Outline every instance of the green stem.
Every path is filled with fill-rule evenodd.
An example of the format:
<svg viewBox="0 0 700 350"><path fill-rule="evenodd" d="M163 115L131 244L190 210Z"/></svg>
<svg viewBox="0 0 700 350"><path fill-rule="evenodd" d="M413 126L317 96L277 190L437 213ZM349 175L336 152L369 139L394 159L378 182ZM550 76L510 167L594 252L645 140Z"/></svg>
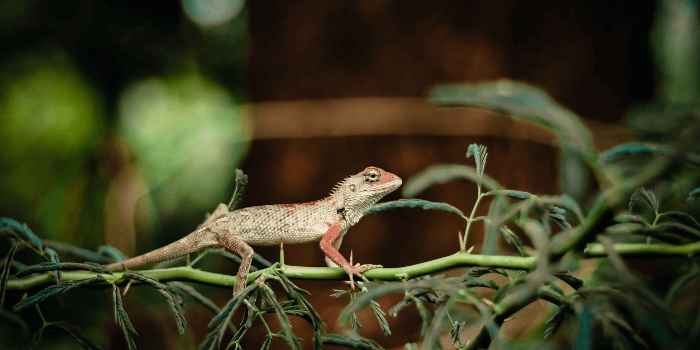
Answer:
<svg viewBox="0 0 700 350"><path fill-rule="evenodd" d="M665 215L663 214L664 213L660 214L659 214L656 210L655 213L655 219L652 224L652 228L655 227L659 219L663 216Z"/></svg>
<svg viewBox="0 0 700 350"><path fill-rule="evenodd" d="M35 309L36 309L39 316L42 321L42 327L46 327L49 323L49 321L48 323L40 310L39 305L37 304L35 304Z"/></svg>
<svg viewBox="0 0 700 350"><path fill-rule="evenodd" d="M477 183L477 187L478 195L471 213L468 219L467 220L467 224L463 240L461 243L460 249L461 253L466 251L466 245L470 227L473 221L475 221L474 217L479 203L481 199L484 195L481 191L481 185Z"/></svg>
<svg viewBox="0 0 700 350"><path fill-rule="evenodd" d="M211 249L206 249L201 253L193 260L192 261L187 263L187 266L193 266L201 259L209 253ZM189 258L189 255L188 256Z"/></svg>
<svg viewBox="0 0 700 350"><path fill-rule="evenodd" d="M656 256L664 256L675 255L690 256L700 251L700 242L690 243L692 244L681 245L659 244L631 243L625 243L615 244L614 248L617 253L621 255L633 255ZM602 257L607 256L607 253L602 245L598 243L592 243L585 248L584 253L589 257Z"/></svg>
<svg viewBox="0 0 700 350"><path fill-rule="evenodd" d="M367 278L385 281L400 281L404 278L413 278L461 267L495 267L519 270L530 270L534 268L536 261L536 257L501 256L491 256L461 253L456 253L452 255L419 264L395 268L380 268L369 270L363 273ZM158 278L161 282L172 281L188 281L219 286L233 286L235 282L235 276L207 272L184 266L164 269L138 271L147 276ZM310 267L286 265L280 270L284 275L292 279L325 280L347 280L347 274L341 267ZM54 278L48 273L43 273L20 279L13 279L8 282L8 289L24 290L35 286L52 283ZM63 271L63 280L68 281L96 277L97 273L89 272ZM115 272L113 276L105 276L108 280L118 283L124 283L123 272ZM266 270L260 270L249 274L248 281L253 281Z"/></svg>

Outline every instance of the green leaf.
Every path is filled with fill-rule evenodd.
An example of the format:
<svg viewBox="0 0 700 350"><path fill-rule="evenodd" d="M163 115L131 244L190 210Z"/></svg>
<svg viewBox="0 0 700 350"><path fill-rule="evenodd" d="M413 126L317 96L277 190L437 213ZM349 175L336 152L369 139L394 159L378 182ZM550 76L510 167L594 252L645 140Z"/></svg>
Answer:
<svg viewBox="0 0 700 350"><path fill-rule="evenodd" d="M480 177L483 177L486 161L487 156L486 147L482 145L472 144L468 147L468 151L466 157L468 158L473 155L475 159L477 171ZM478 183L480 184L480 180Z"/></svg>
<svg viewBox="0 0 700 350"><path fill-rule="evenodd" d="M565 294L565 292L560 288L555 279L552 279L552 280L549 285L549 286L552 291L560 296L564 296Z"/></svg>
<svg viewBox="0 0 700 350"><path fill-rule="evenodd" d="M370 300L370 304L384 334L385 335L390 335L391 333L388 323L385 317L384 318L385 314L383 310L381 310L380 304L374 300Z"/></svg>
<svg viewBox="0 0 700 350"><path fill-rule="evenodd" d="M441 86L434 88L431 92L431 98L436 104L451 106L468 106L498 110L510 114L517 115L543 125L554 130L562 144L560 156L561 163L559 180L562 193L571 194L577 197L583 193L588 175L587 165L596 166L597 159L590 133L581 122L576 115L556 103L543 91L527 85L504 81L500 81L472 86Z"/></svg>
<svg viewBox="0 0 700 350"><path fill-rule="evenodd" d="M506 242L510 244L515 246L519 253L523 257L528 257L530 256L526 250L523 244L521 239L511 230L505 226L501 226L500 230Z"/></svg>
<svg viewBox="0 0 700 350"><path fill-rule="evenodd" d="M463 332L467 322L463 322L455 321L454 322L450 331L451 342L454 344L460 342L460 336L462 332Z"/></svg>
<svg viewBox="0 0 700 350"><path fill-rule="evenodd" d="M560 279L569 285L574 289L577 290L581 288L584 284L584 281L578 278L573 276L571 272L567 270L565 270L554 273L554 276Z"/></svg>
<svg viewBox="0 0 700 350"><path fill-rule="evenodd" d="M618 145L606 151L599 153L598 158L598 162L601 164L611 163L631 156L648 155L657 153L666 154L671 153L667 146L647 143L626 143L624 144Z"/></svg>
<svg viewBox="0 0 700 350"><path fill-rule="evenodd" d="M231 199L228 205L228 210L232 211L240 207L243 197L248 181L248 176L244 174L242 170L236 169L236 173L235 186L233 194Z"/></svg>
<svg viewBox="0 0 700 350"><path fill-rule="evenodd" d="M696 229L700 229L700 224L695 218L688 214L684 212L674 211L668 211L670 212L663 213L663 217L671 218Z"/></svg>
<svg viewBox="0 0 700 350"><path fill-rule="evenodd" d="M267 303L273 307L281 325L282 329L280 333L284 335L285 340L292 349L300 349L301 347L297 337L295 337L291 330L291 325L289 320L287 316L279 302L277 302L274 292L270 288L265 285L263 285L260 289L263 297Z"/></svg>
<svg viewBox="0 0 700 350"><path fill-rule="evenodd" d="M176 294L166 285L159 282L157 278L146 276L138 272L132 271L123 274L124 279L131 279L139 281L149 285L157 289L166 299L174 315L180 335L184 334L187 325L182 306L182 299Z"/></svg>
<svg viewBox="0 0 700 350"><path fill-rule="evenodd" d="M433 315L427 310L420 299L414 297L414 301L418 310L422 320L421 335L425 336L431 324L433 319Z"/></svg>
<svg viewBox="0 0 700 350"><path fill-rule="evenodd" d="M112 275L113 273L110 269L102 265L91 263L78 263L66 262L62 263L56 262L44 262L39 264L29 266L17 272L16 277L24 277L33 273L60 270L64 271L79 270L83 270Z"/></svg>
<svg viewBox="0 0 700 350"><path fill-rule="evenodd" d="M127 314L123 308L122 301L119 288L113 283L113 295L115 315L115 320L116 322L122 330L129 350L136 350L136 346L134 341L133 336L138 336L138 334L133 326L130 321Z"/></svg>
<svg viewBox="0 0 700 350"><path fill-rule="evenodd" d="M173 282L167 282L168 286L175 292L181 295L188 295L204 306L211 311L214 315L218 315L222 310L210 299L206 297L197 291L193 287L181 282L175 281ZM236 327L231 322L227 322L227 327L234 335L237 331Z"/></svg>
<svg viewBox="0 0 700 350"><path fill-rule="evenodd" d="M107 283L106 279L100 275L87 279L75 280L66 282L48 287L34 295L24 299L12 307L15 312L16 312L27 308L37 303L60 293L62 294L72 289L94 284Z"/></svg>
<svg viewBox="0 0 700 350"><path fill-rule="evenodd" d="M218 349L226 329L226 325L230 322L233 315L238 308L250 294L257 292L260 286L254 283L248 286L234 296L227 304L218 315L217 315L210 321L209 326L214 328L206 337L203 343L199 347L200 350L209 350ZM245 323L244 321L242 327L235 333L234 338L240 333L241 337L246 330ZM232 340L229 346L235 341Z"/></svg>
<svg viewBox="0 0 700 350"><path fill-rule="evenodd" d="M658 211L658 201L655 196L652 190L646 190L645 188L641 188L636 190L630 199L629 206L630 213L634 204L638 201L643 199L645 201L656 211Z"/></svg>
<svg viewBox="0 0 700 350"><path fill-rule="evenodd" d="M50 247L58 252L69 254L73 255L81 259L97 262L109 261L110 262L119 262L127 259L125 255L115 248L110 246L99 246L97 252L93 252L85 249L80 248L64 243L44 239L42 241L44 245ZM110 259L104 259L104 257L108 257Z"/></svg>
<svg viewBox="0 0 700 350"><path fill-rule="evenodd" d="M398 200L376 204L362 214L366 215L386 210L400 208L420 208L424 210L439 210L451 213L461 217L465 218L464 214L458 209L446 203L438 203L420 199L400 199Z"/></svg>
<svg viewBox="0 0 700 350"><path fill-rule="evenodd" d="M691 191L686 199L689 204L693 202L694 201L696 197L700 196L700 187L698 187Z"/></svg>
<svg viewBox="0 0 700 350"><path fill-rule="evenodd" d="M467 281L467 276L476 277L480 277L486 274L491 273L497 273L509 278L510 277L507 271L503 269L488 267L472 267L463 277L463 281Z"/></svg>
<svg viewBox="0 0 700 350"><path fill-rule="evenodd" d="M427 350L434 349L441 349L441 336L443 325L447 320L448 312L452 306L454 299L453 297L443 299L441 302L436 302L433 318L429 327L425 334L423 349Z"/></svg>
<svg viewBox="0 0 700 350"><path fill-rule="evenodd" d="M557 310L546 322L546 328L544 334L544 338L547 339L557 331L561 325L567 313L572 313L573 315L573 310L570 306L566 305L561 305Z"/></svg>
<svg viewBox="0 0 700 350"><path fill-rule="evenodd" d="M261 347L261 350L268 350L270 347L272 339L272 337L269 333L266 338Z"/></svg>
<svg viewBox="0 0 700 350"><path fill-rule="evenodd" d="M36 247L40 250L44 248L41 240L30 230L26 224L21 224L13 219L1 217L0 220L0 229L7 228L15 229L21 233Z"/></svg>
<svg viewBox="0 0 700 350"><path fill-rule="evenodd" d="M342 290L334 289L334 293L335 291L336 293L330 295L333 297L337 298L344 294L349 292L349 290Z"/></svg>
<svg viewBox="0 0 700 350"><path fill-rule="evenodd" d="M2 308L4 304L4 299L11 268L12 268L12 263L15 254L22 242L18 240L11 248L7 255L5 259L5 263L2 269L0 276L0 312L2 312Z"/></svg>
<svg viewBox="0 0 700 350"><path fill-rule="evenodd" d="M327 334L322 337L322 343L325 345L333 345L340 346L362 350L385 350L380 345L373 340L364 338L360 336L355 332L347 331L344 336L337 334Z"/></svg>
<svg viewBox="0 0 700 350"><path fill-rule="evenodd" d="M403 196L409 198L414 197L432 185L444 183L454 180L468 180L476 183L480 183L489 191L498 190L502 189L498 183L486 175L481 174L473 167L457 165L441 165L428 168L428 169L408 180L403 187Z"/></svg>
<svg viewBox="0 0 700 350"><path fill-rule="evenodd" d="M614 221L618 223L629 223L640 224L646 226L650 226L648 222L643 217L639 215L627 214L620 214L614 217Z"/></svg>

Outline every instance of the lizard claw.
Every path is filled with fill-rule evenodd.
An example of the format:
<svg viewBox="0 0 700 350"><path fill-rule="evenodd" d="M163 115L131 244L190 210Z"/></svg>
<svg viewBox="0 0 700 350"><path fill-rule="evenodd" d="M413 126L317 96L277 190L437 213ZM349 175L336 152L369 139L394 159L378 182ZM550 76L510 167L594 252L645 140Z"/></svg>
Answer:
<svg viewBox="0 0 700 350"><path fill-rule="evenodd" d="M360 278L365 281L368 281L366 277L362 273L368 270L376 268L381 268L383 265L378 265L368 264L360 265L359 263L354 266L349 264L345 269L345 270L349 276L350 280L351 290L354 291L355 287L354 277L356 276Z"/></svg>

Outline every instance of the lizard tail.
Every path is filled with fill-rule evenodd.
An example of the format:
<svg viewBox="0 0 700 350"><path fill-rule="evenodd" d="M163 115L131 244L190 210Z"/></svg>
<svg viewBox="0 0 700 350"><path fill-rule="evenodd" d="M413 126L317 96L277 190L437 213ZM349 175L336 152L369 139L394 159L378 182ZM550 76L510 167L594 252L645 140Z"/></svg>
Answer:
<svg viewBox="0 0 700 350"><path fill-rule="evenodd" d="M216 246L217 243L212 232L206 228L202 228L168 245L145 254L120 262L113 263L108 265L111 270L116 271L133 268L144 265L159 262L176 258L187 254L192 253L204 248Z"/></svg>

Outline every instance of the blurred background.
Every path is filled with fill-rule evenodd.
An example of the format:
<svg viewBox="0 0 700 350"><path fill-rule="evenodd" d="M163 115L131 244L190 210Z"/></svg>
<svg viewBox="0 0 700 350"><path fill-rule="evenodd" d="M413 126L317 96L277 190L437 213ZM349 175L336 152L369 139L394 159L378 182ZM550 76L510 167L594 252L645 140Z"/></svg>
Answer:
<svg viewBox="0 0 700 350"><path fill-rule="evenodd" d="M579 116L592 133L597 150L604 150L634 137L624 123L631 110L651 105L685 106L700 98L698 6L694 0L624 1L417 1L411 0L333 1L314 0L298 1L188 0L152 3L139 1L75 1L1 0L0 15L0 215L27 223L39 236L93 250L100 244L112 245L131 257L163 246L193 231L216 206L230 198L237 167L250 176L243 206L314 201L327 195L336 182L373 164L406 179L435 164L473 164L464 157L470 143L487 145L490 156L485 172L506 187L538 194L558 193L558 145L553 134L534 125L482 110L437 108L426 98L433 85L511 80L537 86ZM352 250L356 262L398 267L442 257L457 251L457 231L464 229L462 220L437 212L398 210L367 217L351 230L340 251L347 258ZM141 348L193 348L204 339L211 314L201 306L187 308L188 331L180 337L166 304L157 293L136 287L123 300L139 336L136 341ZM106 348L126 348L121 331L112 321L109 292L87 291L65 295L62 305L45 306L44 315L50 320L65 319L81 327ZM370 310L360 314L361 334L393 350L420 339L420 319L415 308L389 320L393 335L383 336ZM329 333L341 333L350 327L336 325L337 316L349 300L329 297L333 288L344 288L343 283L299 281L300 286L312 292L310 300L325 320ZM465 182L435 186L420 197L469 210L476 196L475 185ZM526 338L532 327L548 318L548 306L532 304L503 327L509 338ZM314 244L286 248L287 264L324 267L322 251ZM9 349L28 343L28 337L7 326L0 334ZM224 259L211 258L206 269L234 275L237 267ZM293 320L295 333L310 347L311 329L304 321ZM68 337L47 335L43 341L55 348L74 348ZM230 290L204 288L221 307L230 296ZM243 339L252 348L261 344L265 331L253 329ZM255 248L267 260L278 260L278 248ZM482 237L474 233L469 239L478 254ZM386 310L403 296L379 301ZM21 317L38 322L37 316L27 310ZM400 193L392 193L385 200L399 199Z"/></svg>

